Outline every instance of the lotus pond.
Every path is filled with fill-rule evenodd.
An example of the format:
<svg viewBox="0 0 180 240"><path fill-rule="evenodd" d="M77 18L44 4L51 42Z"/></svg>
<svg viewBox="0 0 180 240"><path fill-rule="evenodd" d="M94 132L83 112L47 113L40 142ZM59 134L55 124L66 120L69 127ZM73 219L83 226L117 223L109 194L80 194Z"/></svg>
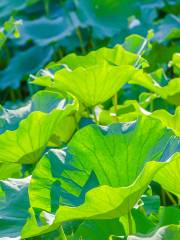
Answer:
<svg viewBox="0 0 180 240"><path fill-rule="evenodd" d="M42 240L145 240L180 240L180 235L180 31L180 3L175 0L120 0L51 0L1 0L0 5L0 171L0 240Z"/></svg>

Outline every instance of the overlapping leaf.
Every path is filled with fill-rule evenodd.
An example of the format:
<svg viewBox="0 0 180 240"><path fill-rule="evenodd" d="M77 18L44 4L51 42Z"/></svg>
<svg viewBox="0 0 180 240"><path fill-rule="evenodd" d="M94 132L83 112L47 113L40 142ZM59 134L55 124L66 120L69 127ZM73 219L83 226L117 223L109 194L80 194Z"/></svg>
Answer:
<svg viewBox="0 0 180 240"><path fill-rule="evenodd" d="M23 52L19 52L15 57L11 59L10 63L5 70L1 71L0 74L0 89L4 89L8 87L12 87L12 88L16 89L20 86L20 82L25 75L29 75L30 73L34 73L44 66L50 58L52 54L52 48L50 47L37 47L35 46Z"/></svg>
<svg viewBox="0 0 180 240"><path fill-rule="evenodd" d="M24 20L23 25L20 29L20 31L23 36L23 40L26 41L31 38L37 45L47 45L52 42L57 42L57 41L62 39L69 35L71 35L74 28L69 18L67 17L61 17L54 20L51 20L47 18L43 17L32 21L25 21Z"/></svg>
<svg viewBox="0 0 180 240"><path fill-rule="evenodd" d="M28 216L29 201L28 196L28 185L30 180L30 176L26 178L22 179L11 179L3 181L0 181L0 193L1 193L2 190L2 195L0 194L0 238L3 239L9 238L10 239L16 238L16 237L20 239L20 233L22 228L25 223Z"/></svg>
<svg viewBox="0 0 180 240"><path fill-rule="evenodd" d="M61 92L71 93L78 98L78 100L87 106L94 106L101 103L105 101L111 97L125 84L134 76L137 70L132 66L128 65L118 66L113 66L105 63L102 65L97 65L85 68L81 67L77 68L72 71L67 70L69 69L64 69L60 70L55 73L55 80L51 81L51 79L47 77L40 78L34 79L33 83L46 86L60 91Z"/></svg>
<svg viewBox="0 0 180 240"><path fill-rule="evenodd" d="M86 20L88 24L89 25L93 26L94 34L97 38L97 36L101 38L105 36L112 36L128 25L127 18L139 12L140 2L140 1L135 2L131 0L125 1L124 0L120 1L110 0L111 1L106 0L104 1L96 0L92 1L88 0L85 2L81 0L77 0L76 3L78 13L79 17L85 21ZM126 9L126 11L123 10Z"/></svg>
<svg viewBox="0 0 180 240"><path fill-rule="evenodd" d="M137 61L145 67L149 65L148 64L146 60L137 54L131 52L124 49L121 45L117 44L114 48L106 48L104 47L99 49L95 51L92 51L88 54L84 56L79 56L73 53L68 55L60 60L58 64L65 64L72 70L78 67L87 67L89 66L102 64L105 60L111 64L119 66L122 65L132 65L136 63Z"/></svg>
<svg viewBox="0 0 180 240"><path fill-rule="evenodd" d="M174 115L171 114L164 110L157 110L152 113L152 116L155 118L157 118L161 120L165 125L166 126L172 129L173 129L173 130L177 136L180 136L180 128L179 124L180 120L180 107L177 107Z"/></svg>
<svg viewBox="0 0 180 240"><path fill-rule="evenodd" d="M148 74L147 74L142 71L138 71L135 77L128 82L132 84L137 84L142 86L159 95L164 99L170 103L177 106L180 105L179 98L180 100L180 83L179 78L174 78L170 80L166 86L162 87Z"/></svg>
<svg viewBox="0 0 180 240"><path fill-rule="evenodd" d="M36 111L31 113L26 119L20 122L19 126L16 130L12 131L7 130L4 134L0 135L0 162L28 163L32 163L37 161L41 156L46 147L51 136L52 136L58 122L69 115L70 113L74 111L74 106L69 105L64 109L55 109L49 113L45 113Z"/></svg>
<svg viewBox="0 0 180 240"><path fill-rule="evenodd" d="M147 116L151 115L151 117L158 119L163 123L165 127L171 128L178 137L180 134L179 126L180 116L180 108L178 107L176 108L175 113L174 115L163 109L154 111L152 113L143 108L137 101L133 100L127 100L129 101L125 101L123 105L119 105L116 107L117 109L116 113L114 107L112 107L108 110L100 110L99 112L98 119L101 124L106 125L115 122L119 121L120 122L127 122L135 120L140 116L145 115Z"/></svg>
<svg viewBox="0 0 180 240"><path fill-rule="evenodd" d="M178 199L180 199L180 184L179 180L180 172L180 154L176 154L178 155L175 155L175 160L170 163L169 164L169 165L160 170L155 176L154 180L158 182L162 187L168 191L174 193L176 196L177 194Z"/></svg>
<svg viewBox="0 0 180 240"><path fill-rule="evenodd" d="M69 71L65 69L58 71L55 75L55 80L53 85L52 83L52 87L61 91L69 92L74 95L83 103L87 106L94 106L103 102L107 100L115 94L133 75L137 70L131 66L126 66L118 67L105 64L104 65L92 66L93 67L84 68L80 67L75 69L74 71Z"/></svg>
<svg viewBox="0 0 180 240"><path fill-rule="evenodd" d="M31 112L38 111L48 113L52 111L54 109L64 109L68 104L72 104L76 108L76 104L74 100L67 99L70 97L63 98L63 96L59 93L46 90L43 90L38 92L32 96L32 101L28 102L26 106L13 110L6 109L1 107L0 120L0 133L2 133L7 130L15 130L18 126L21 120L27 117ZM63 142L67 141L70 138L76 127L74 116L68 116L64 119L59 119L58 123L55 127L56 129L54 132L54 140L56 137L56 142L61 140Z"/></svg>
<svg viewBox="0 0 180 240"><path fill-rule="evenodd" d="M48 90L38 92L22 108L11 110L0 106L0 179L19 178L0 181L0 239L18 239L41 235L43 239L67 238L62 231L61 224L64 229L68 239L120 239L125 236L129 239L179 239L179 207L161 207L158 214L159 204L170 205L169 200L176 202L180 197L179 178L180 172L179 137L179 109L180 101L178 40L179 36L178 4L176 0L165 1L149 0L128 1L105 0L81 1L31 0L21 1L1 0L0 5L1 24L12 15L23 20L24 24L21 29L22 38L17 40L9 39L1 50L0 73L0 86L3 103L12 96L9 87L18 89L21 80L26 80L30 73L34 73L44 66L51 57L55 62L50 63L45 70L39 71L34 83L47 87ZM84 56L73 54L63 57L69 51L87 53L91 50L106 45L114 48L101 48ZM26 83L22 83L22 94L17 94L24 99L28 94ZM77 97L80 103L80 112L76 113L77 105L68 94ZM132 236L126 236L130 230L127 215L132 215ZM3 33L5 29L0 29L0 36L2 43L10 36ZM109 126L87 125L92 121L107 125L112 122L117 122ZM128 33L134 34L127 38L123 45L114 45L122 42ZM79 120L81 129L73 136ZM152 193L150 187L160 196L146 196ZM151 31L147 36L147 29L155 29L154 39ZM103 102L103 115L97 115ZM54 149L44 154L48 147L59 147ZM21 178L33 173L30 185L30 177L23 179ZM7 25L7 31L14 23L10 21ZM59 149L65 141L67 145L64 149ZM165 190L159 194L160 185ZM146 190L148 185L153 179L153 183ZM143 37L135 35L140 32ZM18 90L13 90L16 96ZM124 229L119 222L119 216ZM167 194L164 200L163 193ZM139 99L140 103L134 100ZM40 162L36 163L41 158Z"/></svg>
<svg viewBox="0 0 180 240"><path fill-rule="evenodd" d="M162 127L162 124L157 120L149 118L143 118L136 122L124 124L116 124L105 128L101 128L95 125L88 126L77 132L69 144L67 153L55 150L50 152L42 158L33 174L32 180L29 189L31 205L34 209L31 209L31 217L23 230L23 237L32 236L32 228L34 235L53 230L61 223L68 220L88 218L93 219L109 219L118 217L127 213L134 205L148 185L157 171L174 160L173 156L170 162L171 156L167 157L170 161L166 163L158 162L171 139L171 133ZM37 225L34 213L35 208L50 212L56 212L55 218L52 225L46 224L41 227ZM46 214L42 213L41 217L46 218ZM166 155L163 160L168 161ZM43 189L42 186L48 186Z"/></svg>

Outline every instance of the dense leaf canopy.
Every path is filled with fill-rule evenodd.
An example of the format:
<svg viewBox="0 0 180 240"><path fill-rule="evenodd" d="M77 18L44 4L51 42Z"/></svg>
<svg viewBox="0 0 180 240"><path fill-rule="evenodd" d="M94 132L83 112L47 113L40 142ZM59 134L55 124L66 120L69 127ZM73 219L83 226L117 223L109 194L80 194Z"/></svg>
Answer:
<svg viewBox="0 0 180 240"><path fill-rule="evenodd" d="M120 239L135 240L147 239L152 240L180 240L180 86L180 57L179 2L175 0L123 0L119 1L115 0L41 0L0 0L0 7L0 212L0 239L5 240L35 239L54 240L116 240Z"/></svg>

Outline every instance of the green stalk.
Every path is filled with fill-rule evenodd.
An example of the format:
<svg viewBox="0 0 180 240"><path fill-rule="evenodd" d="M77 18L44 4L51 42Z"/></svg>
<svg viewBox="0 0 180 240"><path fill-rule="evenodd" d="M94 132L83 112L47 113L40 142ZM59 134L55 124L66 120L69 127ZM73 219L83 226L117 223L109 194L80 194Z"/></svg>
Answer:
<svg viewBox="0 0 180 240"><path fill-rule="evenodd" d="M14 102L16 101L16 98L15 93L13 89L9 89L11 90L9 91L11 100Z"/></svg>
<svg viewBox="0 0 180 240"><path fill-rule="evenodd" d="M134 64L134 67L138 67L138 65L139 63L144 50L148 42L148 39L146 38L143 43L140 49L137 54L138 55L137 59Z"/></svg>
<svg viewBox="0 0 180 240"><path fill-rule="evenodd" d="M79 39L80 45L81 50L83 54L86 54L86 51L83 45L83 40L80 28L78 26L76 29L76 34Z"/></svg>
<svg viewBox="0 0 180 240"><path fill-rule="evenodd" d="M174 205L177 205L177 203L175 199L173 197L169 192L165 191L166 194L170 200Z"/></svg>
<svg viewBox="0 0 180 240"><path fill-rule="evenodd" d="M21 89L19 89L21 88L17 89L17 94L19 99L23 99L22 92L21 94Z"/></svg>
<svg viewBox="0 0 180 240"><path fill-rule="evenodd" d="M59 54L60 58L64 58L62 57L64 56L62 48L60 46L59 50Z"/></svg>
<svg viewBox="0 0 180 240"><path fill-rule="evenodd" d="M47 16L49 13L49 0L44 0L44 6L46 14Z"/></svg>
<svg viewBox="0 0 180 240"><path fill-rule="evenodd" d="M31 85L30 81L27 81L27 85L29 93L30 96L34 95L32 94L34 93L32 83Z"/></svg>
<svg viewBox="0 0 180 240"><path fill-rule="evenodd" d="M128 226L129 230L129 234L130 236L133 232L132 222L131 211L129 211L128 214Z"/></svg>
<svg viewBox="0 0 180 240"><path fill-rule="evenodd" d="M116 122L118 122L118 118L117 114L118 110L117 105L118 107L118 97L117 92L113 97L112 99L114 107L114 111L116 115L115 120L116 118Z"/></svg>
<svg viewBox="0 0 180 240"><path fill-rule="evenodd" d="M76 34L78 38L80 43L80 47L83 54L87 53L86 52L86 51L83 44L83 39L80 28L78 26L76 29L70 14L69 14L67 10L67 13L72 25L74 26Z"/></svg>
<svg viewBox="0 0 180 240"><path fill-rule="evenodd" d="M166 198L164 189L161 189L162 199L163 206L167 205L166 204Z"/></svg>
<svg viewBox="0 0 180 240"><path fill-rule="evenodd" d="M152 102L150 104L150 112L153 112L154 106L153 99Z"/></svg>
<svg viewBox="0 0 180 240"><path fill-rule="evenodd" d="M92 33L90 27L88 28L89 36L89 40L90 46L93 50L95 47L95 45L92 37Z"/></svg>

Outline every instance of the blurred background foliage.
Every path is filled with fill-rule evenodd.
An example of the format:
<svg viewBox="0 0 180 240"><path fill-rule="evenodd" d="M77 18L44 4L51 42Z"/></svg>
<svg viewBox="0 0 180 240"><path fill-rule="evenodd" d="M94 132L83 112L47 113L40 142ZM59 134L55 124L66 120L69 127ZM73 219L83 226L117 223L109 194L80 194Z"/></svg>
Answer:
<svg viewBox="0 0 180 240"><path fill-rule="evenodd" d="M180 2L176 0L123 0L119 1L115 0L51 0L1 0L0 5L0 23L1 27L0 36L0 103L10 108L14 108L22 104L22 100L27 100L38 88L31 85L28 80L30 74L34 74L43 67L50 61L57 61L70 52L75 52L83 55L94 49L104 46L112 47L118 43L122 44L126 38L124 46L127 50L136 52L136 48L143 39L136 36L125 38L131 34L138 34L145 37L149 29L153 29L154 33L151 47L145 52L144 57L149 61L150 67L145 70L151 72L161 69L157 74L162 85L167 83L168 79L174 77L174 73L168 64L172 58L173 54L180 51L179 39L180 35L180 22L179 18L180 10ZM139 94L139 87L134 89L133 94L130 91L130 99L136 99Z"/></svg>

